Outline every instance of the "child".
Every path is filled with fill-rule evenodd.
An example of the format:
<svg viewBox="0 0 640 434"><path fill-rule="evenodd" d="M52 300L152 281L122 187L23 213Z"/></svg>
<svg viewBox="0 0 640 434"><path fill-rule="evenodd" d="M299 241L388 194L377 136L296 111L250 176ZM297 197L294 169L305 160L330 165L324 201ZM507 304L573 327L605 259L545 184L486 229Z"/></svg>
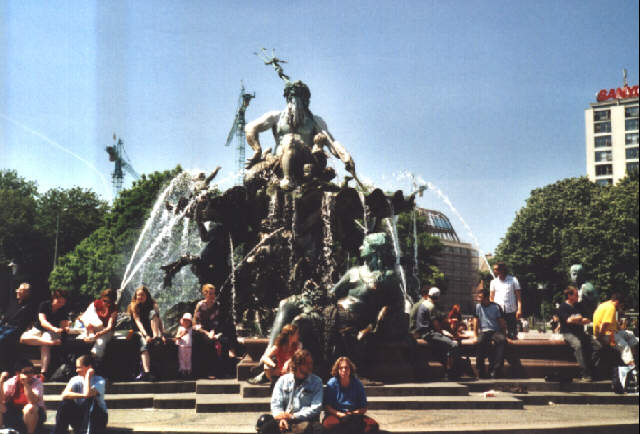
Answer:
<svg viewBox="0 0 640 434"><path fill-rule="evenodd" d="M189 313L185 313L180 320L180 326L176 334L175 342L178 347L179 375L183 377L190 377L192 373L192 315Z"/></svg>

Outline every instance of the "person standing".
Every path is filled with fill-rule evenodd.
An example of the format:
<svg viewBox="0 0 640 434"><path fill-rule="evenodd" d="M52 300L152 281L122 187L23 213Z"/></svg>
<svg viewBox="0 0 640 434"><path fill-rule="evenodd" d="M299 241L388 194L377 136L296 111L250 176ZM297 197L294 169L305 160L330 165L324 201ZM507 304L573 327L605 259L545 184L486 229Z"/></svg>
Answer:
<svg viewBox="0 0 640 434"><path fill-rule="evenodd" d="M495 277L490 284L490 301L496 303L502 308L507 328L507 337L511 339L517 339L517 322L522 315L522 309L521 288L517 278L511 275L507 274L507 268L504 262L498 262L493 267Z"/></svg>
<svg viewBox="0 0 640 434"><path fill-rule="evenodd" d="M93 357L89 355L84 355L77 358L76 363L76 371L78 375L70 379L62 394L62 402L56 413L56 423L52 434L67 434L69 425L71 425L75 433L94 434L104 432L108 419L108 412L104 397L106 388L105 378L95 375Z"/></svg>
<svg viewBox="0 0 640 434"><path fill-rule="evenodd" d="M590 318L583 317L578 308L579 290L573 286L568 286L564 291L565 300L558 309L558 314L560 325L560 331L566 343L573 349L575 358L580 367L582 381L592 381L593 377L595 355L600 348L600 344L591 336L585 333L584 326L591 322Z"/></svg>

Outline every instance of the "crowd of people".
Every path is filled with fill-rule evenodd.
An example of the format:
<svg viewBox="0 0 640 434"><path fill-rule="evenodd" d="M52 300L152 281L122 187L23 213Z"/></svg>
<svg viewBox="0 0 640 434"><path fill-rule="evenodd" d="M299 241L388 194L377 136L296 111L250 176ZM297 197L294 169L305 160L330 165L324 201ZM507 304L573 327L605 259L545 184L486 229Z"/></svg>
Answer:
<svg viewBox="0 0 640 434"><path fill-rule="evenodd" d="M90 345L91 350L75 359L76 376L70 379L62 394L63 402L56 415L55 433L67 432L69 425L77 432L100 432L106 425L108 417L104 397L106 380L95 372L115 332L118 313L115 290L106 289L72 322L68 293L54 289L49 299L35 305L29 283L21 283L4 311L0 329L0 426L16 427L23 432L35 432L46 420L43 383L49 380L52 368L52 348L63 346L66 339L78 339ZM301 341L298 326L287 323L260 359L261 373L251 383L272 383L271 415L263 415L257 423L259 432L373 432L378 430L378 424L366 414L367 398L353 361L343 355L335 359L324 393L321 379L313 373L313 357ZM494 265L495 277L487 289L479 283L475 296L476 305L471 321L463 319L460 305L453 305L448 312L440 307L440 288L426 286L422 288L422 299L414 304L409 315L410 332L413 337L427 341L431 354L445 367L447 379L456 380L463 374L476 375L461 354L461 340L467 339L476 346L476 372L481 379L501 377L505 357L514 373L521 372L520 361L510 345L517 337L517 324L522 315L522 301L518 279L507 273L504 263ZM144 285L138 287L126 309L130 322L129 340L138 348L140 367L139 381L153 381L151 345L175 344L179 377L186 378L200 376L219 378L229 374L230 361L237 356L239 349L233 325L226 319L214 285L205 283L202 288L202 299L196 303L193 313L183 312L174 339L167 339L157 303ZM581 371L580 381L592 381L604 349L612 350L637 376L638 338L617 319L624 306L622 295L615 293L590 313L580 308L579 289L569 285L564 292L564 302L558 307L553 326L572 349ZM40 374L31 362L18 358L17 344L40 347ZM201 351L192 351L197 344ZM587 334L587 326L594 331ZM323 409L324 419L319 421Z"/></svg>

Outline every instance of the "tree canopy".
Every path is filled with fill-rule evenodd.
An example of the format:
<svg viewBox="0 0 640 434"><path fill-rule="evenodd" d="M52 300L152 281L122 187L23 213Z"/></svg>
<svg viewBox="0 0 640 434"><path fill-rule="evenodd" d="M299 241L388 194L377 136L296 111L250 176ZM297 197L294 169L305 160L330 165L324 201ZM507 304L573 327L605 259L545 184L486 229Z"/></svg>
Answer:
<svg viewBox="0 0 640 434"><path fill-rule="evenodd" d="M103 224L76 246L74 250L63 256L49 277L50 286L70 290L78 294L94 297L107 287L118 288L128 260L128 255L132 251L140 232L161 189L183 169L178 166L173 170L143 175L130 189L122 190L109 212L104 216Z"/></svg>
<svg viewBox="0 0 640 434"><path fill-rule="evenodd" d="M94 192L77 187L69 189L52 189L39 194L36 182L26 180L11 170L1 170L0 175L0 257L0 262L3 266L12 260L20 265L20 272L17 278L31 281L42 296L47 288L47 277L53 267L57 243L57 256L63 255L68 252L103 223L104 217L108 209L107 203L99 199Z"/></svg>
<svg viewBox="0 0 640 434"><path fill-rule="evenodd" d="M524 208L518 211L516 217L496 251L496 259L506 262L513 274L517 276L530 299L540 298L535 293L538 287L547 288L544 297L549 301L559 301L563 290L569 282L568 270L572 264L582 264L588 278L599 290L603 299L613 292L620 292L630 296L636 309L638 304L638 251L639 247L638 228L638 173L634 172L614 186L601 186L589 181L586 177L565 179L532 191Z"/></svg>

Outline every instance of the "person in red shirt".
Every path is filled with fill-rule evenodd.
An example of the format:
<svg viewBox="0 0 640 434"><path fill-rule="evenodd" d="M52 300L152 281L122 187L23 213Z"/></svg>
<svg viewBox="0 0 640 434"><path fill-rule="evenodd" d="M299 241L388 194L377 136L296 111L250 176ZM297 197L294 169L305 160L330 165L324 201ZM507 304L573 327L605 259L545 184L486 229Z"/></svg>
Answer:
<svg viewBox="0 0 640 434"><path fill-rule="evenodd" d="M5 371L0 374L0 427L4 423L6 428L12 428L21 432L34 433L41 428L46 419L46 411L44 401L44 390L42 382L35 375L35 370L31 361L23 360L17 363L14 377L9 378L9 373Z"/></svg>
<svg viewBox="0 0 640 434"><path fill-rule="evenodd" d="M85 324L87 331L87 336L84 341L95 343L91 351L96 361L101 360L104 356L107 344L112 339L114 332L117 318L118 310L116 303L117 291L113 289L105 289L100 293L100 298L94 301L83 315L82 318L86 318L87 324ZM90 320L91 316L94 320Z"/></svg>

